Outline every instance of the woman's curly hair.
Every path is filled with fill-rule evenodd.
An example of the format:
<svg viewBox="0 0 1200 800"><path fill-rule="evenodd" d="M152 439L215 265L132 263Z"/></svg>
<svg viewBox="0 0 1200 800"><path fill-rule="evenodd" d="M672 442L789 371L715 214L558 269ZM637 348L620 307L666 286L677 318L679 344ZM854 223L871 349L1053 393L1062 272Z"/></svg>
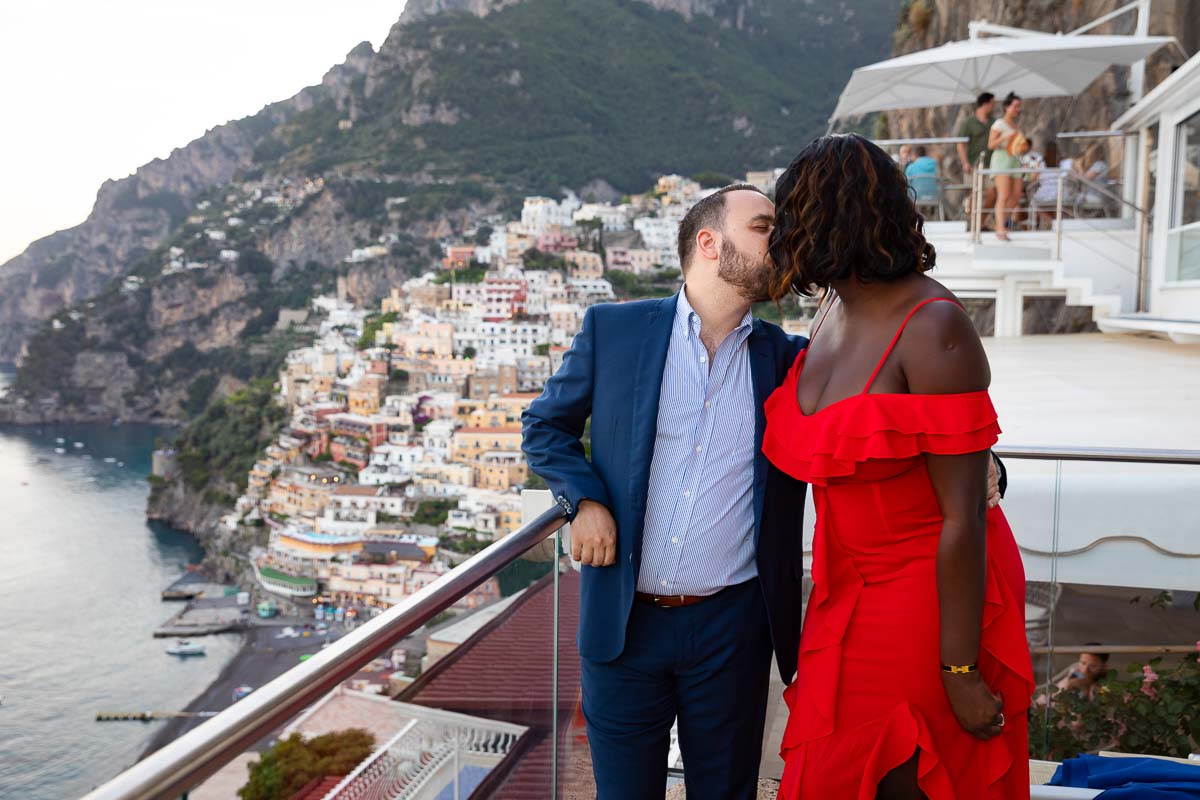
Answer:
<svg viewBox="0 0 1200 800"><path fill-rule="evenodd" d="M791 292L810 297L836 281L853 276L864 282L897 280L912 273L928 271L935 265L935 250L923 235L924 219L913 202L905 176L894 160L875 144L856 134L839 134L818 138L805 147L779 178L776 188L776 221L769 240L769 254L774 266L771 283L771 297L777 301Z"/></svg>

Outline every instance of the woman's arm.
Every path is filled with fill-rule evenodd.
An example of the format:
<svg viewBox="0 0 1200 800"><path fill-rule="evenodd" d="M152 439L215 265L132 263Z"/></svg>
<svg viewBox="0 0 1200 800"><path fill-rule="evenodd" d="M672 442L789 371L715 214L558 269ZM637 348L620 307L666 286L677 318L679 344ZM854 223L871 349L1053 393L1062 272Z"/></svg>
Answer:
<svg viewBox="0 0 1200 800"><path fill-rule="evenodd" d="M989 150L995 150L1000 146L1004 137L996 125L994 123L989 130L987 146Z"/></svg>
<svg viewBox="0 0 1200 800"><path fill-rule="evenodd" d="M959 455L926 454L926 464L944 518L936 558L940 630L940 656L942 664L960 666L978 663L986 572L987 480L990 454L987 450ZM933 303L919 311L902 340L900 362L910 393L951 394L985 390L990 382L990 367L974 327L964 309L949 303ZM1001 705L976 671L965 674L943 674L947 695L962 727L980 738L991 738L1001 731L994 723Z"/></svg>
<svg viewBox="0 0 1200 800"><path fill-rule="evenodd" d="M989 128L988 149L991 150L997 149L1004 145L1017 133L1016 129L1008 126L1006 122L1004 127L1009 127L1006 132L999 123L1004 122L1003 118L1000 118Z"/></svg>

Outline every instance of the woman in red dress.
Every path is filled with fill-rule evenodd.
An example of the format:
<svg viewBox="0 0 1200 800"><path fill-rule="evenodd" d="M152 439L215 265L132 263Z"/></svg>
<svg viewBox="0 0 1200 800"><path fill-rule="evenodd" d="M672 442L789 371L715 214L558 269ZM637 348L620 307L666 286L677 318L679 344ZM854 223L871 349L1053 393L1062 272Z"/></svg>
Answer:
<svg viewBox="0 0 1200 800"><path fill-rule="evenodd" d="M989 366L973 324L952 293L924 274L936 258L899 168L881 149L855 134L819 138L802 151L777 183L777 221L770 242L775 296L827 294L820 321L782 386L768 399L764 452L779 469L812 485L817 515L812 572L814 586L804 622L797 677L785 694L791 713L783 739L782 798L978 800L1029 797L1026 713L1034 687L1024 627L1024 574L1015 541L1000 509L986 509L988 454L1000 430L988 392Z"/></svg>

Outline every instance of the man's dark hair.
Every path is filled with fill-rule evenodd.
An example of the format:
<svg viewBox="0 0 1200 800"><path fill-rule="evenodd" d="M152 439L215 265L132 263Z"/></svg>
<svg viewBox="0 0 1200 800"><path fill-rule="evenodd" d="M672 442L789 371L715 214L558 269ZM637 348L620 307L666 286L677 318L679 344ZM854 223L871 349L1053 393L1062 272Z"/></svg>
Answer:
<svg viewBox="0 0 1200 800"><path fill-rule="evenodd" d="M927 156L928 152L926 146L920 145L915 148L915 152L916 156L921 157Z"/></svg>
<svg viewBox="0 0 1200 800"><path fill-rule="evenodd" d="M762 190L752 184L739 183L726 186L697 202L685 215L679 224L678 233L678 253L682 270L686 272L695 247L695 237L701 229L720 230L723 226L725 214L725 195L734 191L752 191L765 195Z"/></svg>
<svg viewBox="0 0 1200 800"><path fill-rule="evenodd" d="M767 249L774 267L770 296L777 301L792 292L809 297L838 280L855 277L864 282L896 280L934 268L937 254L923 234L924 220L914 204L902 167L878 146L858 134L839 134L816 139L801 151L779 179L776 189L776 218Z"/></svg>
<svg viewBox="0 0 1200 800"><path fill-rule="evenodd" d="M994 93L984 92L979 94L975 102L975 107L979 108L985 105L995 99Z"/></svg>
<svg viewBox="0 0 1200 800"><path fill-rule="evenodd" d="M1011 91L1008 95L1006 95L1002 102L1002 107L1006 109L1014 102L1021 99L1018 95Z"/></svg>
<svg viewBox="0 0 1200 800"><path fill-rule="evenodd" d="M1085 649L1080 652L1087 654L1096 656L1103 662L1107 664L1110 654L1105 652L1096 652L1095 650ZM1084 648L1101 647L1101 643L1097 642L1089 642L1084 644Z"/></svg>

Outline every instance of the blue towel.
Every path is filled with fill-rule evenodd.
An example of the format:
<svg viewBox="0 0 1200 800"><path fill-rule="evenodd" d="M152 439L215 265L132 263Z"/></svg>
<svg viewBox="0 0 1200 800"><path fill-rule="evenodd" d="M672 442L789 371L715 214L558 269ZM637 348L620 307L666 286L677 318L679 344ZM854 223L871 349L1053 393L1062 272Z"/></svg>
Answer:
<svg viewBox="0 0 1200 800"><path fill-rule="evenodd" d="M1049 785L1099 789L1105 790L1098 796L1099 800L1200 800L1200 766L1149 758L1104 757L1086 754L1063 762L1057 770Z"/></svg>

